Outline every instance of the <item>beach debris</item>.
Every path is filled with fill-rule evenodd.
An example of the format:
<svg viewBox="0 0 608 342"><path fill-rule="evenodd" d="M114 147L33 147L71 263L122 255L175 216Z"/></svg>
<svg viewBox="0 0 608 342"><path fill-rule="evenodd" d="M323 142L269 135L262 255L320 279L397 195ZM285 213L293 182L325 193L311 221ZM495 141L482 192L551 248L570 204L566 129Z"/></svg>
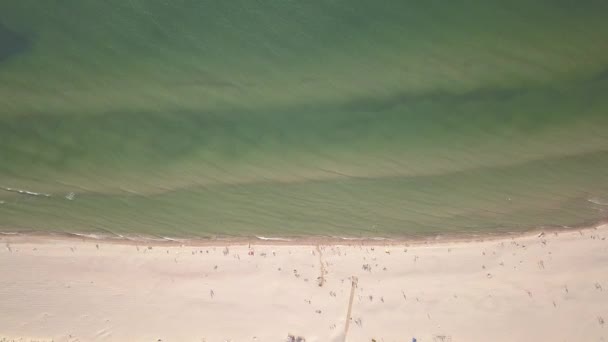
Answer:
<svg viewBox="0 0 608 342"><path fill-rule="evenodd" d="M330 296L335 297L337 296L336 293L337 292L331 291L329 292Z"/></svg>
<svg viewBox="0 0 608 342"><path fill-rule="evenodd" d="M493 277L491 273L487 273L486 277L489 279L491 279Z"/></svg>
<svg viewBox="0 0 608 342"><path fill-rule="evenodd" d="M452 340L451 336L445 335L434 335L433 338L433 342L451 342Z"/></svg>
<svg viewBox="0 0 608 342"><path fill-rule="evenodd" d="M298 278L300 277L300 275L297 270L298 269L294 269L293 272L295 277Z"/></svg>
<svg viewBox="0 0 608 342"><path fill-rule="evenodd" d="M215 265L214 268L214 270L217 270L218 269L218 265Z"/></svg>
<svg viewBox="0 0 608 342"><path fill-rule="evenodd" d="M288 336L286 340L286 342L304 342L307 340L303 337L301 336L291 335L293 334L288 334Z"/></svg>
<svg viewBox="0 0 608 342"><path fill-rule="evenodd" d="M371 266L368 264L363 264L362 267L362 269L366 271L371 272Z"/></svg>
<svg viewBox="0 0 608 342"><path fill-rule="evenodd" d="M229 254L229 248L226 246L223 251L223 255L225 256Z"/></svg>
<svg viewBox="0 0 608 342"><path fill-rule="evenodd" d="M543 259L542 261L541 259L538 263L538 267L541 269L544 269L545 268L544 263Z"/></svg>
<svg viewBox="0 0 608 342"><path fill-rule="evenodd" d="M210 297L213 298L214 298L215 293L214 292L212 288L210 291Z"/></svg>
<svg viewBox="0 0 608 342"><path fill-rule="evenodd" d="M567 285L564 286L565 293L568 293L569 291Z"/></svg>
<svg viewBox="0 0 608 342"><path fill-rule="evenodd" d="M602 316L598 316L597 319L599 324L602 326L606 323L605 322Z"/></svg>
<svg viewBox="0 0 608 342"><path fill-rule="evenodd" d="M72 201L70 200L74 200L76 194L73 192L69 192L65 197L66 199Z"/></svg>
<svg viewBox="0 0 608 342"><path fill-rule="evenodd" d="M322 312L322 311L317 309L317 310L314 311L318 314L321 314Z"/></svg>
<svg viewBox="0 0 608 342"><path fill-rule="evenodd" d="M596 282L595 284L595 288L600 291L603 291L603 289L600 283Z"/></svg>
<svg viewBox="0 0 608 342"><path fill-rule="evenodd" d="M405 291L401 291L402 295L405 301L406 299L407 301L407 297L405 293L403 292Z"/></svg>
<svg viewBox="0 0 608 342"><path fill-rule="evenodd" d="M540 238L544 236L545 234L546 233L542 232L538 234L537 237Z"/></svg>
<svg viewBox="0 0 608 342"><path fill-rule="evenodd" d="M254 251L255 250L251 249L248 251L248 255L250 256L254 256Z"/></svg>

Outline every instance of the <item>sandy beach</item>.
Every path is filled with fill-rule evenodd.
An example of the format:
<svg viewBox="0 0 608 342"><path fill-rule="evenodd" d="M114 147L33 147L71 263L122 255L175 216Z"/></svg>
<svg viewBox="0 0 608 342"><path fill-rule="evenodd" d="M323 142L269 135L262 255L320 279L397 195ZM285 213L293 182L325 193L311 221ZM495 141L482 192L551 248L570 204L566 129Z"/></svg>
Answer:
<svg viewBox="0 0 608 342"><path fill-rule="evenodd" d="M5 235L1 237L0 262L0 341L286 341L290 335L312 341L429 341L608 341L608 224L594 228L529 234L484 241L382 244L320 245L274 244L200 245L124 244L90 240L39 238Z"/></svg>

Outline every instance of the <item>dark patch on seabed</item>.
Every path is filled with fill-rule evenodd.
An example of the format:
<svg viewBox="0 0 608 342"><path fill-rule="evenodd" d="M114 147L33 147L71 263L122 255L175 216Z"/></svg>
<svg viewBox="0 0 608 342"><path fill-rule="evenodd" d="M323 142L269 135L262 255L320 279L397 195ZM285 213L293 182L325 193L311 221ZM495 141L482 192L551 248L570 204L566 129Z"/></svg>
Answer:
<svg viewBox="0 0 608 342"><path fill-rule="evenodd" d="M607 68L595 75L596 76L592 79L595 81L603 81L608 80L608 66Z"/></svg>
<svg viewBox="0 0 608 342"><path fill-rule="evenodd" d="M12 30L0 22L0 63L15 55L25 52L29 47L30 43L26 36Z"/></svg>
<svg viewBox="0 0 608 342"><path fill-rule="evenodd" d="M484 89L477 89L461 94L453 94L445 92L433 92L419 95L401 94L385 98L364 98L349 102L342 106L342 110L381 112L391 110L396 107L410 103L435 102L459 102L492 101L505 102L513 99L526 93L526 89L506 89L489 87ZM605 76L608 78L608 69Z"/></svg>

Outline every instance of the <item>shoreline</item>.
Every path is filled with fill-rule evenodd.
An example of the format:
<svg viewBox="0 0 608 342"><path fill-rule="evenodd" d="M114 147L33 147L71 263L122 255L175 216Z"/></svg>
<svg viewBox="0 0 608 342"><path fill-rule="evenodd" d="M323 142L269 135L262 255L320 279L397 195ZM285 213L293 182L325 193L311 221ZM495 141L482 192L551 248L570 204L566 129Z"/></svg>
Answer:
<svg viewBox="0 0 608 342"><path fill-rule="evenodd" d="M585 223L575 226L551 226L512 231L492 231L472 233L464 232L458 232L446 234L423 234L407 236L377 237L325 236L277 236L267 237L259 235L251 236L230 236L196 237L189 238L146 235L125 235L94 233L50 232L34 231L20 232L0 231L0 241L8 241L12 243L36 243L70 241L84 241L122 245L180 246L271 245L304 246L327 245L415 245L428 245L438 243L462 243L504 240L541 234L558 234L573 231L585 231L597 229L608 224L608 218L590 223Z"/></svg>

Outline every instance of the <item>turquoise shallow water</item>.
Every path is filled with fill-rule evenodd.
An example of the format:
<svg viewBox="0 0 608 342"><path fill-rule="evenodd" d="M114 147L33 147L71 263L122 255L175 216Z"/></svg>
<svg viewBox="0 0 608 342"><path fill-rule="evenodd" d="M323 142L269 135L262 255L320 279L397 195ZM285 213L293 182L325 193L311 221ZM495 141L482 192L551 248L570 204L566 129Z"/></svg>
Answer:
<svg viewBox="0 0 608 342"><path fill-rule="evenodd" d="M607 3L588 0L574 4L563 1L464 2L460 3L389 1L378 4L362 1L127 1L4 1L0 7L0 231L41 231L179 236L244 235L290 235L391 236L524 230L541 226L572 226L608 218L608 42Z"/></svg>

